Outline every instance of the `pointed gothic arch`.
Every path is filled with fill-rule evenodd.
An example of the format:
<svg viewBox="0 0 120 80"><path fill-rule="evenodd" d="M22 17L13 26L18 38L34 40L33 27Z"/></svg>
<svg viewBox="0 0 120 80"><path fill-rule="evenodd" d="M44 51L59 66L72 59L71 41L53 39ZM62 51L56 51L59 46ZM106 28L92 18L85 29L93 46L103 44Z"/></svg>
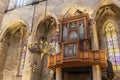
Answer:
<svg viewBox="0 0 120 80"><path fill-rule="evenodd" d="M101 1L94 10L92 16L93 20L97 19L96 18L96 14L97 15L100 8L104 6L113 4L119 7L120 7L120 5L117 1L111 0L101 0Z"/></svg>
<svg viewBox="0 0 120 80"><path fill-rule="evenodd" d="M3 32L3 35L1 39L0 45L2 49L0 49L0 53L4 55L0 57L2 57L4 58L0 58L2 62L0 65L2 65L2 67L0 67L4 70L0 71L3 77L2 76L3 80L9 79L8 78L12 79L13 77L11 76L14 76L14 78L18 78L15 76L22 76L22 72L24 67L25 60L26 48L27 44L26 44L25 40L27 33L27 27L23 22L19 21L16 21L14 22L7 26L9 27ZM8 77L5 76L7 75Z"/></svg>
<svg viewBox="0 0 120 80"><path fill-rule="evenodd" d="M33 26L32 33L34 35L36 35L38 27L41 21L43 21L45 18L45 14L41 14L43 15L39 15L35 21ZM56 23L57 28L59 23L58 20L58 16L57 15L53 13L48 11L46 16L50 16L54 18Z"/></svg>
<svg viewBox="0 0 120 80"><path fill-rule="evenodd" d="M47 15L47 16L39 21L39 23L37 23L37 27L34 27L33 31L34 35L34 42L31 44L33 45L37 44L36 43L40 46L41 38L42 39L43 39L49 42L50 40L51 42L53 34L57 31L57 26L58 28L57 24L56 19L50 15ZM42 59L40 55L42 55L43 53L40 52L38 53L39 55L35 54L34 55L33 61L33 65L36 65L36 67L32 76L32 78L36 79L36 80L44 78L45 79L48 80L49 77L47 75L51 74L50 73L49 68L48 70L47 65L48 55L47 54L43 55ZM36 76L36 74L41 74L39 75ZM41 49L39 46L40 51ZM47 71L46 72L46 73L43 72ZM44 77L45 75L47 76L45 77ZM36 77L34 77L35 75ZM38 67L40 68L37 68Z"/></svg>
<svg viewBox="0 0 120 80"><path fill-rule="evenodd" d="M119 69L118 69L119 67L116 63L120 62L116 60L120 60L116 58L115 59L116 55L116 50L115 50L112 48L110 49L110 44L111 46L112 47L116 48L115 49L117 48L113 47L116 46L118 47L118 52L119 54L117 54L118 56L120 54L119 52L119 48L120 48L118 45L120 44L120 40L119 35L120 33L119 32L120 28L118 20L119 21L120 19L119 12L120 14L120 7L119 7L115 4L112 3L102 6L97 10L95 18L97 29L98 37L99 41L99 45L100 49L104 50L106 52L107 58L110 62L111 60L114 69L115 77L116 79L120 77L118 77L119 73ZM113 56L112 54L110 51L110 50L113 51L114 51L113 54L114 54ZM116 42L116 45L113 43ZM111 28L109 27L110 25L111 27ZM114 39L113 37L114 35ZM110 55L111 55L112 55L111 57ZM114 66L115 65L117 66Z"/></svg>

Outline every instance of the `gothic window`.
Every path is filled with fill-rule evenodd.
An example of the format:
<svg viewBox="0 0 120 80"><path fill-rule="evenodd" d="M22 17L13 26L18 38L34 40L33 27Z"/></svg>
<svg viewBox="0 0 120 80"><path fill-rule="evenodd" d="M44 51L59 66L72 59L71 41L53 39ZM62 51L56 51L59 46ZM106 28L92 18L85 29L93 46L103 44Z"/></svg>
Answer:
<svg viewBox="0 0 120 80"><path fill-rule="evenodd" d="M27 45L27 41L24 41L23 46L22 44L21 51L20 58L18 70L18 75L22 75L24 67L26 55Z"/></svg>
<svg viewBox="0 0 120 80"><path fill-rule="evenodd" d="M27 0L16 0L16 7L21 7L25 5L26 1Z"/></svg>
<svg viewBox="0 0 120 80"><path fill-rule="evenodd" d="M108 22L110 23L107 23L107 25L105 27L106 36L108 49L109 57L110 61L112 62L113 68L116 72L117 71L120 70L120 53L118 40L116 26L112 23Z"/></svg>

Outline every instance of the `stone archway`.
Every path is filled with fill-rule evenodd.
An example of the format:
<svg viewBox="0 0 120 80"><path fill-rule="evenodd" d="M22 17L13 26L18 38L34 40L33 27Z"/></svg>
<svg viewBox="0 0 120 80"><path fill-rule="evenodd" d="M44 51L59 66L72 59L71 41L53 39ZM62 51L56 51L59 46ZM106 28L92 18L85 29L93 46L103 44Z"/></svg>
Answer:
<svg viewBox="0 0 120 80"><path fill-rule="evenodd" d="M4 33L1 40L0 45L1 46L0 49L0 80L6 80L10 79L8 80L13 80L17 79L18 69L20 58L20 47L22 44L27 32L27 29L25 25L21 22L17 22L10 24L7 29Z"/></svg>
<svg viewBox="0 0 120 80"><path fill-rule="evenodd" d="M116 29L118 36L118 43L120 40L119 36L120 32L119 34L120 26L119 27L120 23L119 20L120 22L120 14L119 16L120 11L120 7L117 6L117 5L110 3L111 4L107 4L105 5L100 7L96 13L95 21L96 21L97 30L98 36L100 50L101 49L105 51L108 58L109 59L108 44L106 37L106 34L104 29L106 24L106 23L110 22L111 24L111 22L115 24L117 26L115 26L117 30ZM115 72L115 76L116 80L120 80L119 79L118 75L120 74L116 74L119 72Z"/></svg>
<svg viewBox="0 0 120 80"><path fill-rule="evenodd" d="M46 18L40 21L35 32L36 32L34 38L38 43L40 42L40 38L46 38L47 41L51 39L54 33L56 32L57 28L57 24L55 18L54 18L50 16L46 16ZM40 80L48 80L49 78L49 73L50 73L48 68L47 67L47 59L48 61L46 53L43 57L42 59L40 55L42 54L38 53L40 54L34 54L33 63L32 61L33 64L31 65L35 65L35 68L33 72L32 71L32 75L31 79Z"/></svg>
<svg viewBox="0 0 120 80"><path fill-rule="evenodd" d="M120 8L114 4L107 4L109 5L102 6L98 9L95 19L98 33L99 41L100 42L102 43L99 43L100 50L101 49L102 49L107 52L105 48L105 42L106 44L105 40L106 41L103 36L104 36L104 24L108 21L113 21L115 23L116 21L117 24L115 25L119 25L120 23L119 24L120 15L119 17ZM117 29L119 29L119 26L117 26Z"/></svg>
<svg viewBox="0 0 120 80"><path fill-rule="evenodd" d="M111 0L101 0L99 4L98 4L94 10L92 15L91 15L93 20L97 19L96 18L97 13L98 15L97 11L98 13L98 9L99 11L101 7L104 6L112 4L114 4L119 7L120 7L119 1Z"/></svg>

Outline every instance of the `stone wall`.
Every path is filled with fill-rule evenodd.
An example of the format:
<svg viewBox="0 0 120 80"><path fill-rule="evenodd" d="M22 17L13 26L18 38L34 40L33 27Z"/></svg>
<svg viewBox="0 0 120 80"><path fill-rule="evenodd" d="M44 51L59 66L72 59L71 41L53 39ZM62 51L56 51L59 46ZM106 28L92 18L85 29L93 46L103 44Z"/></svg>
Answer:
<svg viewBox="0 0 120 80"><path fill-rule="evenodd" d="M5 41L1 41L0 44L0 80L2 80L3 76L3 72L6 58L7 55L6 55L8 47L8 45L7 41L3 40ZM4 53L4 54L3 55L3 53Z"/></svg>
<svg viewBox="0 0 120 80"><path fill-rule="evenodd" d="M20 34L15 35L17 34L15 34L11 40L9 40L8 44L9 42L8 52L5 54L7 54L4 68L3 75L3 80L9 80L7 79L12 80L17 80L17 76L16 78L17 75L18 69L19 64L18 66L20 54L20 46L19 48L20 44L19 46L20 38Z"/></svg>
<svg viewBox="0 0 120 80"><path fill-rule="evenodd" d="M0 29L1 27L1 23L6 9L7 9L9 2L9 0L0 0Z"/></svg>
<svg viewBox="0 0 120 80"><path fill-rule="evenodd" d="M20 20L24 22L27 26L28 33L32 33L31 32L32 29L33 33L35 33L37 29L38 25L43 18L44 18L45 8L45 2L42 2L36 6L35 14L34 16L34 11L35 7L33 4L33 6L31 5L18 8L15 7L15 0L10 0L10 1L9 5L8 10L14 8L13 10L9 11L8 12L4 14L4 16L1 26L0 33L0 40L2 36L2 35L6 29L7 29L9 24L18 20ZM92 20L93 18L93 21L95 16L96 16L95 12L97 11L96 9L98 8L101 3L102 6L101 2L106 1L104 0L72 0L48 0L47 13L47 15L49 15L56 19L57 22L58 20L58 19L65 15L66 12L71 8L75 8L79 9L84 12L89 14ZM32 72L32 77L36 80L48 80L48 77L46 77L49 73L49 71L47 67L47 58L44 58L42 62L41 59L39 56L34 58L38 59L37 60L38 65L37 63L39 69L38 72ZM0 72L2 72L4 66L3 66L5 62L5 59L2 59L6 57L6 54L2 54L4 53L8 53L6 52L8 48L7 43L5 47L4 44L6 43L0 42L0 65L3 65L1 66L0 67ZM12 51L14 55L17 49L18 52L18 47L16 47L16 50L15 50L11 47L14 47L19 45L17 44L16 45L9 47L13 49L9 50L7 58L10 57L11 57L11 51ZM120 1L118 0L107 0L116 3L118 5L120 5L120 4L118 4ZM28 4L32 2L32 0L26 0L26 4ZM6 62L5 66L10 65L9 62ZM13 68L15 69L11 70L16 73L16 67ZM3 15L1 12L0 15L0 19L2 19L1 16ZM1 78L2 73L0 73L0 80L1 80L2 76ZM13 60L17 60L17 57L15 58L13 58ZM17 54L13 56L19 56ZM35 62L31 62L32 64ZM6 74L5 70L4 73L5 74ZM6 60L9 61L9 60L10 59ZM15 77L14 80L16 80ZM2 0L4 1L6 0ZM15 42L17 43L19 42ZM12 76L11 74L10 76ZM16 62L15 63L16 65Z"/></svg>

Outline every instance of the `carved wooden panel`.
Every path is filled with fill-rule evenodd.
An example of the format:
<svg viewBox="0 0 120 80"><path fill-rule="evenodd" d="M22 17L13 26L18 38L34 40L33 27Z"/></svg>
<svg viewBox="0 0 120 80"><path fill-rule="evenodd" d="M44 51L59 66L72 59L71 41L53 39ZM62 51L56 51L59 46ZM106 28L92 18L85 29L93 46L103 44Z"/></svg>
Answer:
<svg viewBox="0 0 120 80"><path fill-rule="evenodd" d="M64 47L64 51L61 52L63 52L63 56L66 57L74 57L77 53L78 55L78 50L73 48L77 48L78 46L78 49L83 50L89 50L91 46L90 41L89 32L89 28L90 26L88 25L89 19L88 14L82 14L78 16L75 16L63 19L64 20L60 21L60 31L61 35L60 37L61 43L64 43L62 44ZM77 46L76 44L78 41L79 45ZM75 42L74 44L70 42ZM66 43L68 44L63 44Z"/></svg>
<svg viewBox="0 0 120 80"><path fill-rule="evenodd" d="M77 48L77 44L73 43L69 44L64 45L64 57L72 57L76 56L78 49Z"/></svg>

